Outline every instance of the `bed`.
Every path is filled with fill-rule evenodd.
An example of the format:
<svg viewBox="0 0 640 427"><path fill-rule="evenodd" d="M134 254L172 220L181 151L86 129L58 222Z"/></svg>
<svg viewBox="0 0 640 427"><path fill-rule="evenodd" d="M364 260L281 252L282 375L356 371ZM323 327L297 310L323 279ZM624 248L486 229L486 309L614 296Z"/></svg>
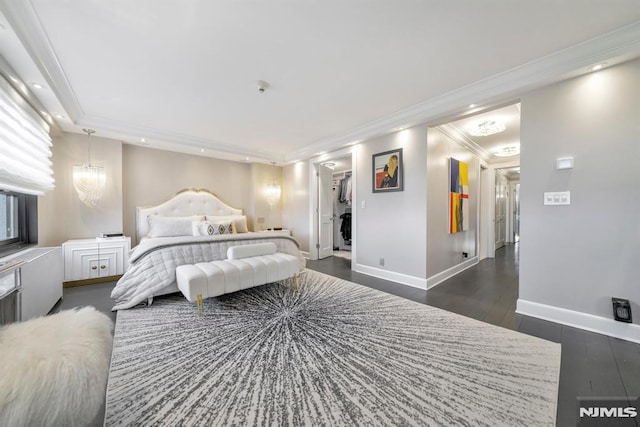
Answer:
<svg viewBox="0 0 640 427"><path fill-rule="evenodd" d="M246 219L241 210L228 206L210 191L202 189L186 189L176 194L166 201L155 205L136 208L136 236L139 243L129 254L129 266L126 272L117 283L110 296L116 302L112 310L128 309L142 303L151 304L153 297L177 292L175 269L181 265L225 259L228 247L264 242L274 242L280 252L297 256L301 272L305 266L305 261L300 252L298 242L292 237L277 235L266 232L251 232L247 230Z"/></svg>

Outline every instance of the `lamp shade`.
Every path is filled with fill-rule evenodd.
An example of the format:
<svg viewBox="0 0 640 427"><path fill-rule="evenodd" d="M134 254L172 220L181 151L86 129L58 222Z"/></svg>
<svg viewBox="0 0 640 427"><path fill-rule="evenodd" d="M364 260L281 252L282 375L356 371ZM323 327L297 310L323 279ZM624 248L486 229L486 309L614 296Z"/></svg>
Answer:
<svg viewBox="0 0 640 427"><path fill-rule="evenodd" d="M106 184L106 175L103 167L89 164L83 165L75 165L73 168L73 184L75 189L78 194L80 200L86 205L90 207L95 207L98 200L104 195Z"/></svg>

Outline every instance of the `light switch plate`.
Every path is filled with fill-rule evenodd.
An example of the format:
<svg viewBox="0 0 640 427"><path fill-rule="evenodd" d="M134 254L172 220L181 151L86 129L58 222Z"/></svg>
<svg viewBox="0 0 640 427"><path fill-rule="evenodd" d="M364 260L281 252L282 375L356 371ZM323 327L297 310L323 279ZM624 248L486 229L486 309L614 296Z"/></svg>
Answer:
<svg viewBox="0 0 640 427"><path fill-rule="evenodd" d="M544 192L544 205L570 205L571 203L570 191L566 191L562 192Z"/></svg>

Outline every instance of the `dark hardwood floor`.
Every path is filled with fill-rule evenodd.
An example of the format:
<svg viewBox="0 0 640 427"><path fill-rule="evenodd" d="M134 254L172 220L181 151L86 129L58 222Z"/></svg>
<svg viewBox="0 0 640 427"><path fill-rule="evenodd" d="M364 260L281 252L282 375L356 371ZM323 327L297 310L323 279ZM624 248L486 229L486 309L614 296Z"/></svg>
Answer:
<svg viewBox="0 0 640 427"><path fill-rule="evenodd" d="M483 260L477 265L427 291L402 285L351 271L350 261L342 258L332 257L318 261L307 261L307 267L319 271L392 294L453 312L482 321L562 344L562 353L557 416L557 426L575 426L578 420L577 397L640 397L640 345L614 338L515 313L518 291L518 245L508 245L496 252L496 258Z"/></svg>
<svg viewBox="0 0 640 427"><path fill-rule="evenodd" d="M351 271L350 259L332 257L317 261L307 261L308 268L415 301L437 307L485 322L562 344L562 355L557 414L557 426L575 426L577 422L577 397L640 397L640 345L530 317L518 315L515 311L518 294L518 245L510 245L496 252L496 259L485 259L477 265L427 291L403 285ZM109 311L112 304L109 295L114 282L64 289L64 298L54 309L55 311L82 305L92 305L115 319L115 314Z"/></svg>

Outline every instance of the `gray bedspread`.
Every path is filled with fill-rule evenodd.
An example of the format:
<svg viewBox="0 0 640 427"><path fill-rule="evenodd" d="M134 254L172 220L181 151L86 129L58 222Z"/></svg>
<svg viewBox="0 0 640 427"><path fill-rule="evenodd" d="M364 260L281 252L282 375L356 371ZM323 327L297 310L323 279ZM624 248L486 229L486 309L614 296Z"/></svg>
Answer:
<svg viewBox="0 0 640 427"><path fill-rule="evenodd" d="M232 246L244 245L262 242L272 242L276 244L279 252L293 255L299 258L300 270L304 269L305 261L300 252L298 242L291 237L267 235L267 233L241 233L239 234L194 237L187 236L164 238L145 239L131 251L128 270L117 283L111 294L116 303L112 310L127 309L143 302L157 294L176 281L175 269L180 265L226 259L227 249Z"/></svg>

